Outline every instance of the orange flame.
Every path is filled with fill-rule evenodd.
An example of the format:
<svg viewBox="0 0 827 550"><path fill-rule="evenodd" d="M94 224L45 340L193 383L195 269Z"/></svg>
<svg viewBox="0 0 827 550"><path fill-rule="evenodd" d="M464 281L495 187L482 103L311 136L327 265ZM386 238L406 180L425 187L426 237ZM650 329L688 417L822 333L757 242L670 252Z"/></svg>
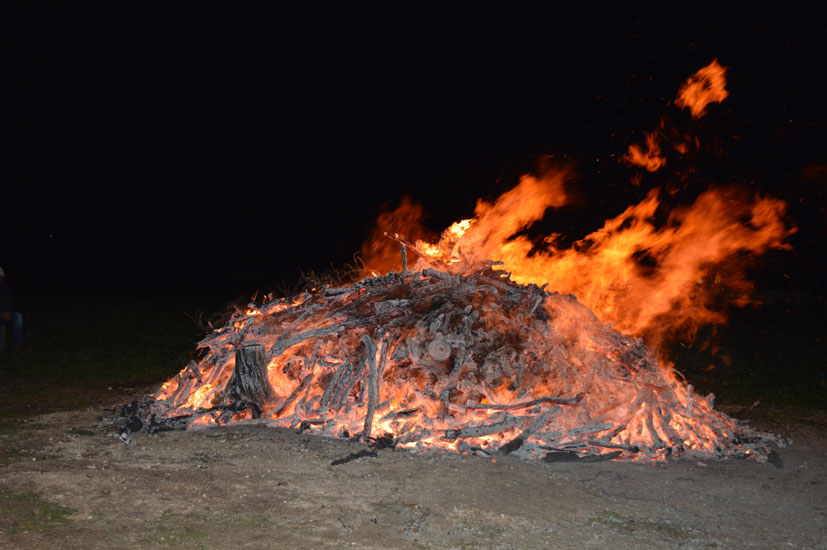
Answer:
<svg viewBox="0 0 827 550"><path fill-rule="evenodd" d="M677 333L691 335L703 324L724 322L723 314L715 307L724 293L728 303L748 305L751 286L744 275L745 260L741 253L760 254L770 249L790 248L783 240L795 231L784 224L785 203L776 199L750 196L732 189L710 190L702 194L692 205L674 210L660 228L653 220L661 203L658 191L652 190L642 202L629 208L568 249L558 249L559 235L547 236L545 250L537 251L528 236L514 234L541 218L546 209L565 204L566 196L561 187L567 173L561 172L541 179L525 176L519 185L491 204L479 201L474 219L462 222L469 227L458 239L454 231L446 231L439 243L420 248L429 252L423 261L436 260L447 266L462 261L463 266L491 258L504 262L502 268L511 273L513 280L522 283L546 284L555 291L573 294L602 319L627 334L647 335L649 345L658 345L665 336ZM704 281L717 279L718 285L707 285Z"/></svg>
<svg viewBox="0 0 827 550"><path fill-rule="evenodd" d="M721 306L726 303L742 306L750 303L751 283L744 277L745 253L760 254L770 249L790 248L784 240L796 230L784 224L785 204L777 199L748 195L733 188L707 190L692 204L665 214L659 191L651 190L643 201L604 223L603 227L573 244L570 249L558 249L561 235L549 234L540 250L523 231L542 218L547 210L573 202L564 187L571 174L564 169L546 172L542 177L524 175L517 186L490 203L479 199L473 219L461 221L444 232L439 242L418 241L416 247L426 265L454 266L457 271L484 260L498 260L518 283L548 284L549 289L573 294L600 317L626 334L645 336L650 346L659 347L667 337L679 334L691 338L702 325L726 321ZM728 94L725 87L725 69L715 60L688 79L679 92L677 103L690 108L694 117L702 116L709 101L722 101ZM653 172L667 162L660 152L657 132L646 133L646 150L633 144L624 160ZM656 213L667 222L656 225Z"/></svg>
<svg viewBox="0 0 827 550"><path fill-rule="evenodd" d="M646 132L646 148L636 144L629 145L628 154L623 156L622 160L626 161L628 164L644 168L650 172L655 172L666 165L666 159L661 153L656 133L654 132Z"/></svg>
<svg viewBox="0 0 827 550"><path fill-rule="evenodd" d="M690 109L691 116L697 119L705 114L707 105L712 102L722 102L730 93L725 89L726 81L726 68L721 66L715 58L709 65L699 70L684 83L679 90L675 102L680 107Z"/></svg>
<svg viewBox="0 0 827 550"><path fill-rule="evenodd" d="M408 239L431 239L436 236L424 227L423 223L427 214L422 206L405 195L397 208L384 212L379 215L368 239L361 248L361 258L369 269L378 272L386 272L390 270L399 270L401 265L400 253L398 244L386 238L384 233L397 234Z"/></svg>

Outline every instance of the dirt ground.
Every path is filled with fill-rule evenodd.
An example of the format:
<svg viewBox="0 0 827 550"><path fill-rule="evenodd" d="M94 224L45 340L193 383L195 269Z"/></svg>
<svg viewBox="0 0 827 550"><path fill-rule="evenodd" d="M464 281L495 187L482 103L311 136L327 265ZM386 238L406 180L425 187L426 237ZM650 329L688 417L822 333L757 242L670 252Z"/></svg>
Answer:
<svg viewBox="0 0 827 550"><path fill-rule="evenodd" d="M0 433L0 548L242 548L498 549L573 548L827 548L827 433L822 420L781 428L795 443L780 451L783 468L744 462L723 463L678 461L652 466L624 463L528 463L506 457L494 460L445 454L423 456L389 449L333 467L332 461L364 448L359 444L264 427L242 426L199 431L135 434L129 446L120 441L112 424L98 420L113 413L102 408L50 414L24 420Z"/></svg>

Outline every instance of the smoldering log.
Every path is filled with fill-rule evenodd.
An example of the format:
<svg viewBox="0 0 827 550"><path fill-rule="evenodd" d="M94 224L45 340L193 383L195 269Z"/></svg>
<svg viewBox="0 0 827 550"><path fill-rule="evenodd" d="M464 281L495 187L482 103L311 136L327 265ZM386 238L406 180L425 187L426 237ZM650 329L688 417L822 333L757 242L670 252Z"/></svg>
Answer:
<svg viewBox="0 0 827 550"><path fill-rule="evenodd" d="M572 462L589 463L606 461L616 459L623 455L623 451L615 451L603 454L589 455L581 455L572 451L553 451L546 454L542 459L545 462L551 463L562 462Z"/></svg>
<svg viewBox="0 0 827 550"><path fill-rule="evenodd" d="M336 388L342 376L343 372L350 369L350 364L345 362L344 362L339 365L330 381L327 385L319 403L323 406L327 406L330 402L331 394Z"/></svg>
<svg viewBox="0 0 827 550"><path fill-rule="evenodd" d="M612 443L609 441L598 439L593 440L589 440L588 443L590 446L597 447L601 447L624 450L633 453L639 452L639 447L634 446Z"/></svg>
<svg viewBox="0 0 827 550"><path fill-rule="evenodd" d="M340 384L334 397L333 402L333 408L340 408L345 405L348 396L357 382L362 377L365 366L363 365L353 366L346 372L346 376L343 383Z"/></svg>
<svg viewBox="0 0 827 550"><path fill-rule="evenodd" d="M509 409L528 408L542 403L565 404L576 404L580 402L584 395L585 394L579 394L573 398L564 398L545 396L529 401L510 404L474 404L465 406L469 409L485 409L502 410Z"/></svg>
<svg viewBox="0 0 827 550"><path fill-rule="evenodd" d="M362 335L361 337L366 349L369 368L368 393L368 402L364 425L364 429L362 437L363 442L370 437L375 409L376 408L377 380L376 348L372 340L366 335Z"/></svg>
<svg viewBox="0 0 827 550"><path fill-rule="evenodd" d="M311 381L313 377L312 373L305 376L301 382L294 390L283 402L279 407L274 414L275 417L277 417L293 403L301 392L307 388Z"/></svg>
<svg viewBox="0 0 827 550"><path fill-rule="evenodd" d="M380 421L399 418L409 417L415 414L421 410L421 407L416 407L414 408L410 408L398 410L391 411L382 417Z"/></svg>
<svg viewBox="0 0 827 550"><path fill-rule="evenodd" d="M519 449L526 440L545 426L553 416L560 410L560 406L555 406L537 416L527 428L516 437L501 447L499 451L499 455L506 455Z"/></svg>
<svg viewBox="0 0 827 550"><path fill-rule="evenodd" d="M336 466L344 464L360 458L367 457L375 458L379 455L374 451L364 449L354 453L352 453L342 458L336 459L331 462L331 466Z"/></svg>
<svg viewBox="0 0 827 550"><path fill-rule="evenodd" d="M204 384L198 369L198 364L194 361L191 360L184 371L183 377L186 381L186 384L181 384L176 392L173 396L173 400L179 396L185 394L196 384Z"/></svg>
<svg viewBox="0 0 827 550"><path fill-rule="evenodd" d="M568 430L567 433L569 435L579 435L583 434L599 432L608 430L613 427L613 423L611 422L601 424L588 426L579 427Z"/></svg>
<svg viewBox="0 0 827 550"><path fill-rule="evenodd" d="M486 425L456 429L445 430L444 439L451 441L460 438L472 438L504 432L531 420L531 417L508 417L496 423Z"/></svg>

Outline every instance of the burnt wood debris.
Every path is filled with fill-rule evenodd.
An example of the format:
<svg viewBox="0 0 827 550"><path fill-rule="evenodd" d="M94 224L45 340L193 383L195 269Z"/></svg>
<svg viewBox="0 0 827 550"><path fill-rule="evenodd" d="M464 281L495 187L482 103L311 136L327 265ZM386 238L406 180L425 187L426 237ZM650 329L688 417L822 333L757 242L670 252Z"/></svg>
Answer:
<svg viewBox="0 0 827 550"><path fill-rule="evenodd" d="M127 436L143 428L150 432L245 423L257 423L420 452L439 450L486 456L514 455L524 459L550 462L611 460L650 461L673 457L708 459L748 458L776 464L775 449L789 442L777 436L754 430L714 409L713 396L699 397L671 366L661 364L639 339L627 336L604 324L573 296L559 294L534 285L517 284L491 263L455 266L418 263L410 270L405 256L402 271L363 279L349 286L320 288L291 298L274 300L236 314L227 324L198 342L204 357L191 363L153 394L122 408L121 432Z"/></svg>

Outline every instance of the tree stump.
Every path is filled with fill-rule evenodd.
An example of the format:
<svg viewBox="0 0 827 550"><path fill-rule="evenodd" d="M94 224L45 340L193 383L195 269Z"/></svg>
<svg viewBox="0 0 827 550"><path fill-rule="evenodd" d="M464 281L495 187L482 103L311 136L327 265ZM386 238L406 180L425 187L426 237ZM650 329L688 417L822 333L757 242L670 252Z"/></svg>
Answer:
<svg viewBox="0 0 827 550"><path fill-rule="evenodd" d="M228 396L231 401L246 401L255 404L260 407L275 398L275 393L269 382L267 374L267 365L265 355L265 346L259 345L246 345L238 348L235 355L235 368L228 384Z"/></svg>

